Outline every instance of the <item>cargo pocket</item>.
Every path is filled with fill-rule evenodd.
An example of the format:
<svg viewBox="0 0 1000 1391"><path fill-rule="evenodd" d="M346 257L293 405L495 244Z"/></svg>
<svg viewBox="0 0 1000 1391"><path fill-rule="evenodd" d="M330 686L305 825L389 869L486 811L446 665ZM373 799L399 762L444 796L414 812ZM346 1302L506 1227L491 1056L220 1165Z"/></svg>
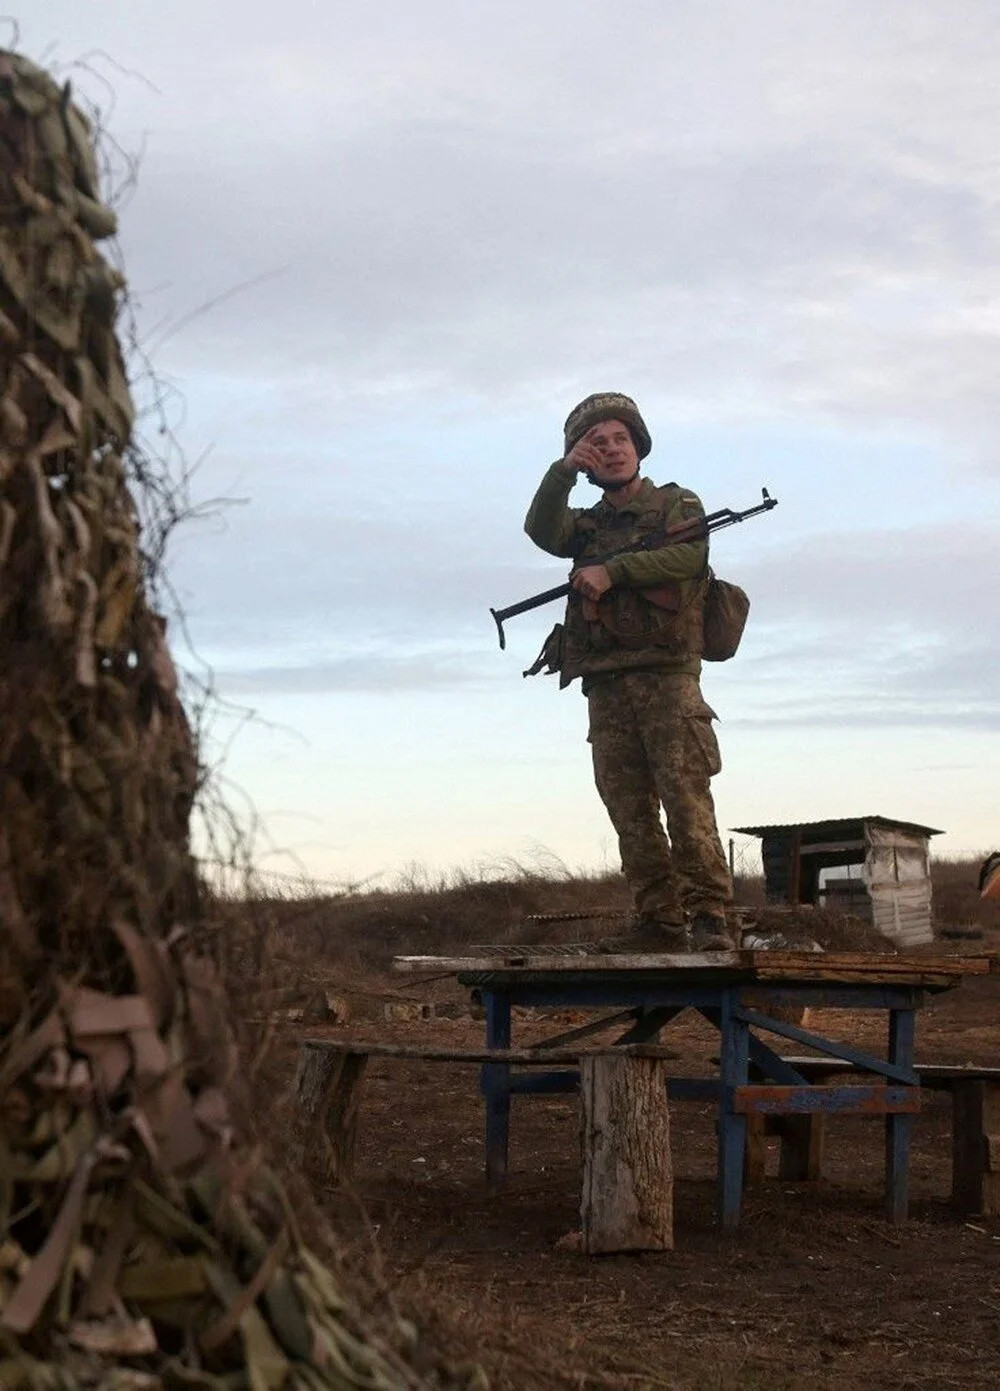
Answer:
<svg viewBox="0 0 1000 1391"><path fill-rule="evenodd" d="M684 722L687 733L686 742L692 771L712 778L721 771L721 755L717 737L712 723L717 717L712 709L699 695L697 700L691 702L691 709L684 711Z"/></svg>

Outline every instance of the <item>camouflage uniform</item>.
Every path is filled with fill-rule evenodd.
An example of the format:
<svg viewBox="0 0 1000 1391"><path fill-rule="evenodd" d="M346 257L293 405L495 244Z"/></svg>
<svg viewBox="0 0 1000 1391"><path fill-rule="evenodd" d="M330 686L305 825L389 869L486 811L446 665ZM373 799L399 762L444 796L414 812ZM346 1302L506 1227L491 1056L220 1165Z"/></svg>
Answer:
<svg viewBox="0 0 1000 1391"><path fill-rule="evenodd" d="M719 915L731 898L731 883L716 824L709 779L722 767L713 724L714 713L702 698L696 675L637 669L593 684L588 693L589 731L596 785L618 835L622 866L639 914L667 922L680 921L682 913ZM662 803L670 836L665 835L660 813Z"/></svg>
<svg viewBox="0 0 1000 1391"><path fill-rule="evenodd" d="M563 625L557 625L543 652L550 671L558 670L563 686L579 676L589 703L589 733L597 787L618 835L623 869L639 914L667 923L679 922L684 914L721 916L733 893L716 823L709 780L721 767L712 711L701 696L702 609L708 554L707 539L620 555L606 564L614 587L596 603L572 593ZM535 543L553 555L572 558L577 568L676 523L705 515L698 497L674 484L658 487L645 478L633 499L617 505L604 499L588 509L569 508L568 499L574 480L558 461L546 472L529 510L524 528ZM661 806L665 809L669 840L661 820ZM620 409L603 418L623 418Z"/></svg>

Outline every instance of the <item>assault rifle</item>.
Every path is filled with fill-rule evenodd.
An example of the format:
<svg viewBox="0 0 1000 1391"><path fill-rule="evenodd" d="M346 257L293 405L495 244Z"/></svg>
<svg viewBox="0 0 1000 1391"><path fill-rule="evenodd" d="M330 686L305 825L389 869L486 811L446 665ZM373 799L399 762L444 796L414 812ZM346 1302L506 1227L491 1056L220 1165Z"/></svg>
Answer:
<svg viewBox="0 0 1000 1391"><path fill-rule="evenodd" d="M658 549L666 545L683 543L704 538L711 533L773 509L777 504L777 499L771 497L766 488L762 488L762 503L741 511L724 508L700 518L676 523L662 531L652 533L640 541L586 561L587 566L600 566L622 554ZM502 609L490 609L498 630L500 648L505 650L506 642L503 625L507 619L567 596L572 592L572 584L567 582Z"/></svg>

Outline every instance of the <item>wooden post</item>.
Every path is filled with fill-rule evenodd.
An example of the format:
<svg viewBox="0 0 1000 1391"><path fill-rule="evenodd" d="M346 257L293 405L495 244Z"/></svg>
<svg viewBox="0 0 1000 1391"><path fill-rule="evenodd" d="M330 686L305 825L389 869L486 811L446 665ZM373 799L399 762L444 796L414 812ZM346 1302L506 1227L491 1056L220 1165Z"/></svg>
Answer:
<svg viewBox="0 0 1000 1391"><path fill-rule="evenodd" d="M825 1118L822 1112L803 1115L786 1115L775 1118L777 1122L776 1129L781 1138L778 1176L780 1180L798 1182L819 1180L822 1176L822 1167L825 1132Z"/></svg>
<svg viewBox="0 0 1000 1391"><path fill-rule="evenodd" d="M758 1185L764 1182L766 1175L766 1139L772 1135L780 1138L778 1178L784 1182L818 1181L822 1176L825 1130L825 1116L820 1112L802 1115L773 1115L753 1114L747 1115L747 1143L745 1163L745 1181L747 1185Z"/></svg>
<svg viewBox="0 0 1000 1391"><path fill-rule="evenodd" d="M1000 1086L992 1082L958 1080L953 1087L953 1170L952 1193L954 1204L962 1211L994 1215L1000 1212Z"/></svg>
<svg viewBox="0 0 1000 1391"><path fill-rule="evenodd" d="M760 1186L766 1178L766 1139L770 1131L767 1117L760 1114L752 1114L747 1116L747 1125L744 1176L745 1186Z"/></svg>
<svg viewBox="0 0 1000 1391"><path fill-rule="evenodd" d="M587 1254L673 1249L672 1171L666 1065L663 1060L609 1054L581 1059L583 1178L581 1209L583 1248Z"/></svg>
<svg viewBox="0 0 1000 1391"><path fill-rule="evenodd" d="M339 1052L305 1044L300 1049L295 1091L299 1104L299 1140L301 1145L303 1169L313 1178L329 1187L351 1181L357 1135L359 1098L368 1058L364 1052Z"/></svg>

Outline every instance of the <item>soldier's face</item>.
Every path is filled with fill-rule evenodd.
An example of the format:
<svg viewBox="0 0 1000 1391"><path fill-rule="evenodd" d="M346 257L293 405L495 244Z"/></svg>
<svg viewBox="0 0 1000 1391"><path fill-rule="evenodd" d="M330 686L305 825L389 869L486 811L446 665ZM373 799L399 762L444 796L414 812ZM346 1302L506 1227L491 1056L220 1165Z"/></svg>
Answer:
<svg viewBox="0 0 1000 1391"><path fill-rule="evenodd" d="M592 470L594 481L599 484L620 483L635 476L639 463L638 456L631 434L623 422L611 420L594 425L586 436L586 441L596 449L600 456L600 464Z"/></svg>

